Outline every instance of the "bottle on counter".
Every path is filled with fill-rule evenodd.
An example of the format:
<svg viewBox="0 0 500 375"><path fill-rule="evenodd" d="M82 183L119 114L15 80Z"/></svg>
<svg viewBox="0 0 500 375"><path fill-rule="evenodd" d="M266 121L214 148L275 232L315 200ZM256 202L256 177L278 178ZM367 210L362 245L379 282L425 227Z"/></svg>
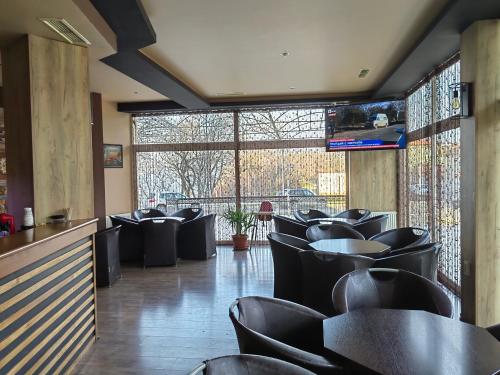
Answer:
<svg viewBox="0 0 500 375"><path fill-rule="evenodd" d="M34 227L34 219L32 209L31 207L27 207L25 208L24 209L24 213L22 229L30 229Z"/></svg>

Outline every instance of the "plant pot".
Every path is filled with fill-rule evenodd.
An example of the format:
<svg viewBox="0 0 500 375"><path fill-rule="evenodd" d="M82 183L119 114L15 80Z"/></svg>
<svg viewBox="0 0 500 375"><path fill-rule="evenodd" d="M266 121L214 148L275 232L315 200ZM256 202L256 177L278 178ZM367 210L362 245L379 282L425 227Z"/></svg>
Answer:
<svg viewBox="0 0 500 375"><path fill-rule="evenodd" d="M236 234L232 236L233 242L233 246L235 251L248 250L249 246L248 235L246 234Z"/></svg>

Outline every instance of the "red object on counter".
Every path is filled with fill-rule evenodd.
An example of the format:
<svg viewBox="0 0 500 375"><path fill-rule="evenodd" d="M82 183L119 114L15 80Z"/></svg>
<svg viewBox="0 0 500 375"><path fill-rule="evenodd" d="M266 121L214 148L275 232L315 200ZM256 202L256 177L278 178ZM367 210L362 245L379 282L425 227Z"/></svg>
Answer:
<svg viewBox="0 0 500 375"><path fill-rule="evenodd" d="M16 230L15 229L15 225L14 216L6 213L2 213L1 215L0 213L0 223L3 224L8 224L9 226L9 230L10 234L15 234Z"/></svg>

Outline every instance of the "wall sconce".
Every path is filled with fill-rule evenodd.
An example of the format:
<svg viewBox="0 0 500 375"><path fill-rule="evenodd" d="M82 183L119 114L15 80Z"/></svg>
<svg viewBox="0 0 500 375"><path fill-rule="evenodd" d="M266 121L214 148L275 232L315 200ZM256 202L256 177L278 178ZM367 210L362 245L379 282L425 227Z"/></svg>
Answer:
<svg viewBox="0 0 500 375"><path fill-rule="evenodd" d="M472 83L461 82L450 85L450 111L451 115L461 118L466 118L472 116L472 101L471 103L472 95L471 93L472 89Z"/></svg>

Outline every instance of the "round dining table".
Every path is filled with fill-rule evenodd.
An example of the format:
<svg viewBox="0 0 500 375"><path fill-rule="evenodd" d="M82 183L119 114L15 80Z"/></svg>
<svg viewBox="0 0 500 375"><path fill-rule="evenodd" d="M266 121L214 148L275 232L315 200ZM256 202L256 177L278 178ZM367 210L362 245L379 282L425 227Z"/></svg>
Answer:
<svg viewBox="0 0 500 375"><path fill-rule="evenodd" d="M378 256L382 256L390 251L391 247L390 246L380 242L371 240L349 239L325 239L310 243L309 246L318 251L327 252L348 254L351 255Z"/></svg>
<svg viewBox="0 0 500 375"><path fill-rule="evenodd" d="M470 375L493 374L500 369L500 343L485 329L463 322L423 311L409 310L374 309L361 309L323 320L324 347L331 352L333 358L342 358L347 359L346 363L363 373L367 369L381 374L394 375L398 374L431 375Z"/></svg>

